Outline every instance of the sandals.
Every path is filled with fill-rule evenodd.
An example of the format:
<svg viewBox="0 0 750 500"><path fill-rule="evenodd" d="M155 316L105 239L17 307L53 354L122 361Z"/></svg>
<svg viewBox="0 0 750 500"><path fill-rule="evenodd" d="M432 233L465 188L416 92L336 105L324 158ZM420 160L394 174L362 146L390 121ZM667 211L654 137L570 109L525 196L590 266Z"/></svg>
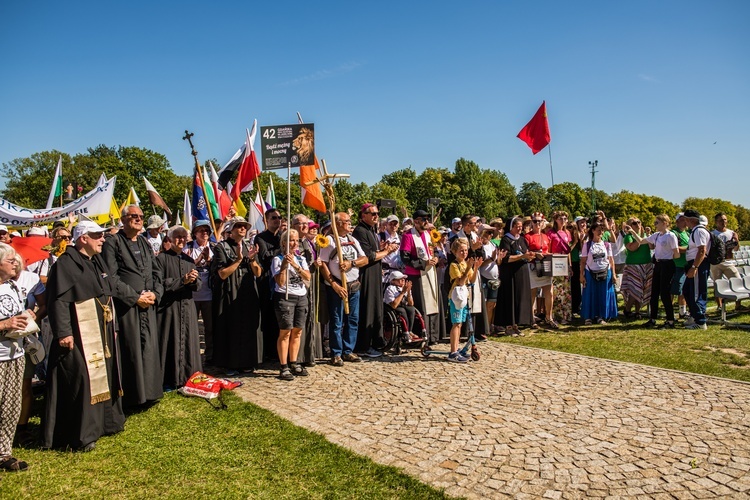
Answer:
<svg viewBox="0 0 750 500"><path fill-rule="evenodd" d="M553 319L546 319L545 321L547 325L548 326L552 329L556 330L559 329L559 326L557 322Z"/></svg>
<svg viewBox="0 0 750 500"><path fill-rule="evenodd" d="M20 461L13 457L9 457L0 463L0 469L1 469L7 472L17 472L26 471L28 468L28 464L24 461Z"/></svg>

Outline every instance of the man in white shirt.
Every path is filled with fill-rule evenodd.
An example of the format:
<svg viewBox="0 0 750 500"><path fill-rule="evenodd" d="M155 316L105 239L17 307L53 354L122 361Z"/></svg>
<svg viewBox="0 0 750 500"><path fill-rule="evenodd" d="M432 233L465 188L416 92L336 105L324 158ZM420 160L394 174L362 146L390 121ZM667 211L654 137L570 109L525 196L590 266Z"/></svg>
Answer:
<svg viewBox="0 0 750 500"><path fill-rule="evenodd" d="M706 322L707 285L710 266L707 258L710 248L710 234L707 228L699 223L700 214L695 210L686 210L684 214L688 227L692 231L690 237L686 254L686 277L683 292L693 321L686 325L686 329L707 329Z"/></svg>
<svg viewBox="0 0 750 500"><path fill-rule="evenodd" d="M715 216L715 228L711 233L724 241L725 247L725 260L718 264L710 264L710 275L712 280L715 281L723 277L728 279L734 277L740 277L741 275L735 266L734 261L732 261L734 249L738 247L739 241L737 234L726 227L727 221L727 216L723 213L717 213ZM716 300L720 310L723 306L722 299L718 298ZM739 301L736 301L736 309L740 306Z"/></svg>
<svg viewBox="0 0 750 500"><path fill-rule="evenodd" d="M329 324L329 342L332 353L331 364L338 367L343 366L343 361L358 362L362 360L353 351L356 345L358 329L360 288L359 275L359 268L368 264L368 258L357 240L350 235L352 228L350 216L346 211L335 214L335 222L339 238L343 262L339 262L337 247L334 240L334 236L328 236L329 245L321 250L320 256L321 262L321 273L327 285L327 295L330 319ZM341 277L341 272L345 273L347 285L346 289L342 286ZM349 311L347 315L344 310L344 300L348 301Z"/></svg>

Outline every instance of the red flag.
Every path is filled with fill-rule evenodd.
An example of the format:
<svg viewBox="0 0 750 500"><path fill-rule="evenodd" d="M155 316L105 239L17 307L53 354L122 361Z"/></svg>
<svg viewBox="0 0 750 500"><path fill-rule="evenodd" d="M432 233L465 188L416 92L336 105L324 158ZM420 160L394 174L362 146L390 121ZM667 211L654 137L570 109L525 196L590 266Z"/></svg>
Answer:
<svg viewBox="0 0 750 500"><path fill-rule="evenodd" d="M232 191L232 199L237 200L242 192L249 191L252 187L252 182L261 175L260 168L253 147L253 143L255 139L257 120L255 120L253 126L252 133L246 130L246 141L244 151L244 156L238 174L237 178Z"/></svg>
<svg viewBox="0 0 750 500"><path fill-rule="evenodd" d="M531 149L533 154L536 154L547 146L551 140L547 117L546 104L544 100L541 106L533 117L519 133L517 137L526 143Z"/></svg>
<svg viewBox="0 0 750 500"><path fill-rule="evenodd" d="M315 180L316 176L316 170L320 169L318 162L317 156L315 156L315 165L300 166L300 181L303 206L304 205L314 209L319 212L326 212L326 207L320 185L319 183L306 186L307 182Z"/></svg>

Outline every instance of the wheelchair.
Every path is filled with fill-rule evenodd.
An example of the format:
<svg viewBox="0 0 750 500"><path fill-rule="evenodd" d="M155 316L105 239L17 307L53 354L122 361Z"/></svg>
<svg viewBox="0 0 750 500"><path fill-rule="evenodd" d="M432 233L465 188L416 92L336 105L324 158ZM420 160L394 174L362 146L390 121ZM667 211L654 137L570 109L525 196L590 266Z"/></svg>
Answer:
<svg viewBox="0 0 750 500"><path fill-rule="evenodd" d="M390 351L397 355L409 349L420 349L426 342L426 330L423 315L416 309L415 322L417 331L413 331L411 339L406 335L410 330L405 319L395 310L384 304L384 334L385 344L384 351Z"/></svg>

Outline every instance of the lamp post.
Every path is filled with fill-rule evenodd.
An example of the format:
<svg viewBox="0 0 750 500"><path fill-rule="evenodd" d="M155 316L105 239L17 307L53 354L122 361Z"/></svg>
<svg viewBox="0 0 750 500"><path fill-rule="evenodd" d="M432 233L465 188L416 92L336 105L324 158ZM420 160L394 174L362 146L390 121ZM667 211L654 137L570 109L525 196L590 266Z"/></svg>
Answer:
<svg viewBox="0 0 750 500"><path fill-rule="evenodd" d="M592 211L596 212L596 204L595 181L595 174L599 171L595 170L598 165L598 160L590 161L588 163L591 169L591 189L592 207Z"/></svg>
<svg viewBox="0 0 750 500"><path fill-rule="evenodd" d="M435 207L439 206L441 202L442 201L438 198L428 198L426 202L429 207L431 207L431 219L434 225L435 221L434 219L435 213Z"/></svg>

